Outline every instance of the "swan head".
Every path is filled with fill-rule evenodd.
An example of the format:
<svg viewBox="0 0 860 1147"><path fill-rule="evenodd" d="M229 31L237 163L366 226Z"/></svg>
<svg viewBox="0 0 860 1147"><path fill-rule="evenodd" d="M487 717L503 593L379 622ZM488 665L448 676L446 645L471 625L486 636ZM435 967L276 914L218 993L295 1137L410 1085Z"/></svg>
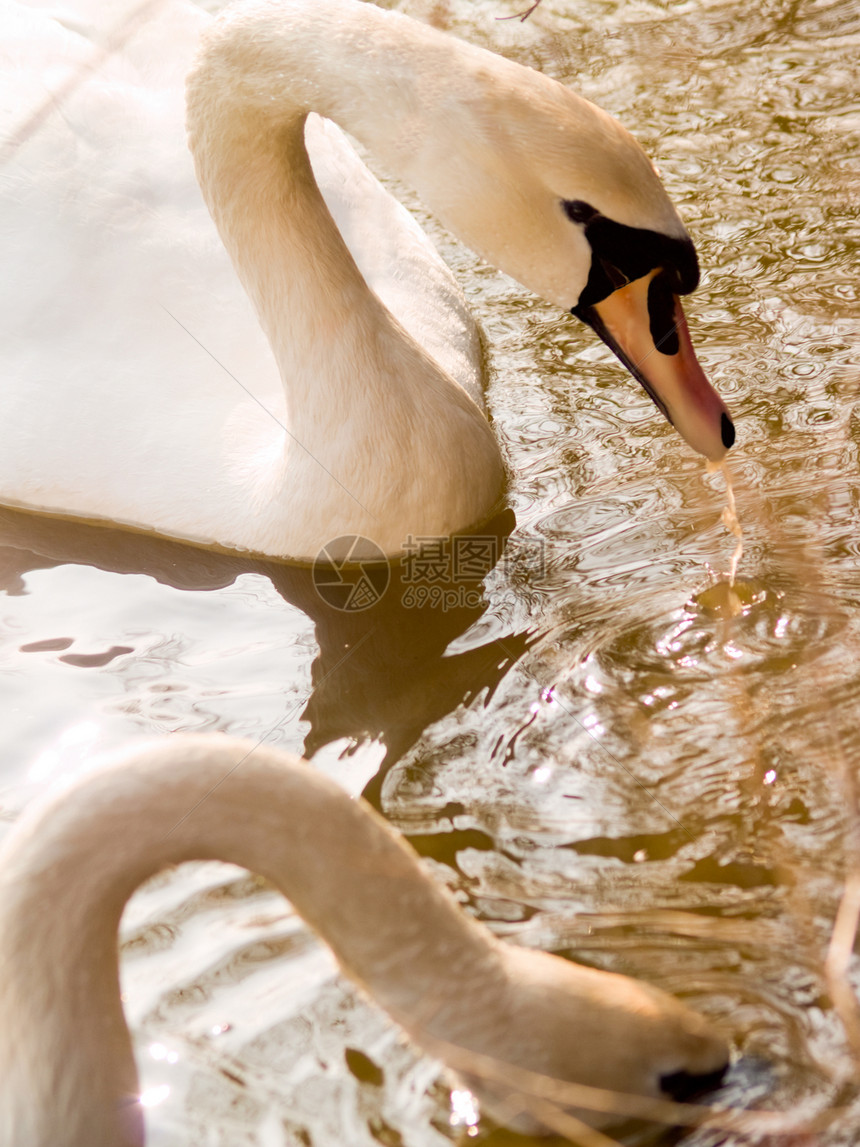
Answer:
<svg viewBox="0 0 860 1147"><path fill-rule="evenodd" d="M656 231L617 223L583 200L564 200L561 206L573 225L581 227L590 248L589 276L571 313L591 327L637 379L667 419L693 448L712 461L720 461L735 442L735 428L726 406L705 377L695 354L680 299L698 286L699 272L696 251L689 237L671 237Z"/></svg>
<svg viewBox="0 0 860 1147"><path fill-rule="evenodd" d="M401 141L401 160L407 151L410 179L443 221L480 254L530 289L586 322L613 350L687 442L710 460L719 461L734 442L734 427L727 408L708 382L695 356L679 298L696 288L700 276L695 249L650 160L632 136L610 115L547 76L472 48L464 53L457 102L440 97L437 115L448 117L444 151L429 139Z"/></svg>
<svg viewBox="0 0 860 1147"><path fill-rule="evenodd" d="M561 1086L553 1100L593 1127L617 1124L636 1111L636 1100L624 1102L627 1096L684 1101L718 1086L729 1064L729 1046L701 1015L652 985L572 963L549 953L510 946L503 949L510 982L514 987L512 1004L509 997L504 1026L493 1030L471 1066L468 1055L452 1065L491 1116L521 1132L532 1134L553 1130L541 1121L539 1109L531 1113L528 1096L545 1094L540 1085ZM593 1097L577 1087L613 1093L588 1106Z"/></svg>

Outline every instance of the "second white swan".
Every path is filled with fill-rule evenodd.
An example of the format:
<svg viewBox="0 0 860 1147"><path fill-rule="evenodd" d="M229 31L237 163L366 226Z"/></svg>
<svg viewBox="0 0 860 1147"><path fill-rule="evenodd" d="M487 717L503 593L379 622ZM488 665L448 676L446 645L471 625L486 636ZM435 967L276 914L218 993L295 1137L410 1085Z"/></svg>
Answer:
<svg viewBox="0 0 860 1147"><path fill-rule="evenodd" d="M125 524L200 543L306 561L337 535L362 535L396 556L410 535L443 536L482 522L499 502L505 478L500 450L481 407L479 344L456 287L399 207L383 192L335 130L307 119L315 111L345 127L470 247L535 292L588 322L608 342L690 444L711 459L720 459L735 439L731 419L696 362L677 296L695 288L699 270L692 243L641 148L613 118L547 77L399 15L356 0L253 0L227 10L206 32L188 84L188 132L200 189L271 347L268 351L207 220L183 145L179 81L206 17L172 0L89 80L63 96L60 115L42 116L43 75L84 75L93 52L83 36L9 0L1 0L8 108L29 107L30 117L10 126L12 159L3 167L4 277L0 347L0 501L30 509Z"/></svg>
<svg viewBox="0 0 860 1147"><path fill-rule="evenodd" d="M175 736L157 745L141 748L26 812L0 849L0 1136L3 1147L140 1147L145 1137L135 1064L118 990L117 930L123 907L135 887L162 867L191 859L219 859L242 865L269 878L332 948L344 970L402 1025L414 1041L462 1069L471 1054L490 1058L502 1068L521 1068L559 1079L651 1096L691 1078L718 1076L727 1063L727 1046L697 1014L663 992L619 975L577 966L545 953L504 945L466 915L378 814L296 757L222 736ZM478 1072L470 1083L491 1110L504 1110L511 1089Z"/></svg>

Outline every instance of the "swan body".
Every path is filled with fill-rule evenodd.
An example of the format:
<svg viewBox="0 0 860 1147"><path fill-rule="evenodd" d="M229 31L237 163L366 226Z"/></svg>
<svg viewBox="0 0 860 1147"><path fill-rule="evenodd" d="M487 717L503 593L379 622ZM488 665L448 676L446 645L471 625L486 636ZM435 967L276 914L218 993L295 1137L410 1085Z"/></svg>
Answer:
<svg viewBox="0 0 860 1147"><path fill-rule="evenodd" d="M699 1016L658 990L622 976L575 966L557 957L504 945L464 913L382 818L296 757L226 737L178 736L134 751L25 813L0 850L0 1142L10 1147L139 1147L144 1136L135 1065L119 996L116 933L124 904L137 885L164 866L195 858L235 862L267 877L286 894L300 914L329 943L345 972L398 1021L417 1044L461 1064L464 1050L558 1078L651 1095L660 1094L661 1077L718 1073L726 1064L726 1047ZM492 1109L504 1102L505 1088L486 1079L472 1083Z"/></svg>
<svg viewBox="0 0 860 1147"><path fill-rule="evenodd" d="M333 538L357 533L397 556L411 535L443 536L483 521L497 505L505 484L502 457L482 407L480 344L460 291L415 224L370 175L339 132L310 113L338 122L420 195L428 207L473 249L538 293L592 323L695 448L720 458L735 436L728 414L697 365L676 296L694 287L698 274L691 242L644 152L612 118L549 78L403 17L354 0L250 0L213 21L173 0L84 79L93 51L85 38L9 0L2 0L3 49L9 56L11 92L33 113L11 126L2 183L4 265L15 267L0 298L7 330L0 342L2 452L0 500L12 506L133 526L203 544L309 561ZM51 115L30 73L76 78ZM187 129L199 190L184 143L181 82L202 32L203 43L188 80ZM29 69L18 62L35 49L40 56ZM677 328L681 345L660 345Z"/></svg>

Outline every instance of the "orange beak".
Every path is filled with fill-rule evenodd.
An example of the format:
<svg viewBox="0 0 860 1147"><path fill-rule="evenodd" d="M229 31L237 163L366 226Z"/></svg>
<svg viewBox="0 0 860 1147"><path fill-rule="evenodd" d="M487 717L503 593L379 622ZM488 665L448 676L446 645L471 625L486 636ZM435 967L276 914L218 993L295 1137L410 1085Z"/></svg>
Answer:
<svg viewBox="0 0 860 1147"><path fill-rule="evenodd" d="M637 280L626 284L601 301L576 313L590 325L642 385L667 419L696 451L713 461L720 461L735 441L735 429L726 406L708 381L696 358L679 298L651 285L662 271L658 269Z"/></svg>

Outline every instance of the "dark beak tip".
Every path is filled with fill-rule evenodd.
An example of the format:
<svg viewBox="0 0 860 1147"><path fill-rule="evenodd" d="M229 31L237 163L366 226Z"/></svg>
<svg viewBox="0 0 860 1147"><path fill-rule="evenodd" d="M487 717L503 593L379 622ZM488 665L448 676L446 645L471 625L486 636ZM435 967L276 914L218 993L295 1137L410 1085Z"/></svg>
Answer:
<svg viewBox="0 0 860 1147"><path fill-rule="evenodd" d="M724 411L721 415L721 438L724 448L728 450L734 445L736 436L734 425L729 416Z"/></svg>
<svg viewBox="0 0 860 1147"><path fill-rule="evenodd" d="M722 1083L728 1069L728 1063L712 1072L700 1075L690 1073L684 1070L662 1076L660 1080L661 1090L668 1096L678 1102L688 1102L716 1090Z"/></svg>

